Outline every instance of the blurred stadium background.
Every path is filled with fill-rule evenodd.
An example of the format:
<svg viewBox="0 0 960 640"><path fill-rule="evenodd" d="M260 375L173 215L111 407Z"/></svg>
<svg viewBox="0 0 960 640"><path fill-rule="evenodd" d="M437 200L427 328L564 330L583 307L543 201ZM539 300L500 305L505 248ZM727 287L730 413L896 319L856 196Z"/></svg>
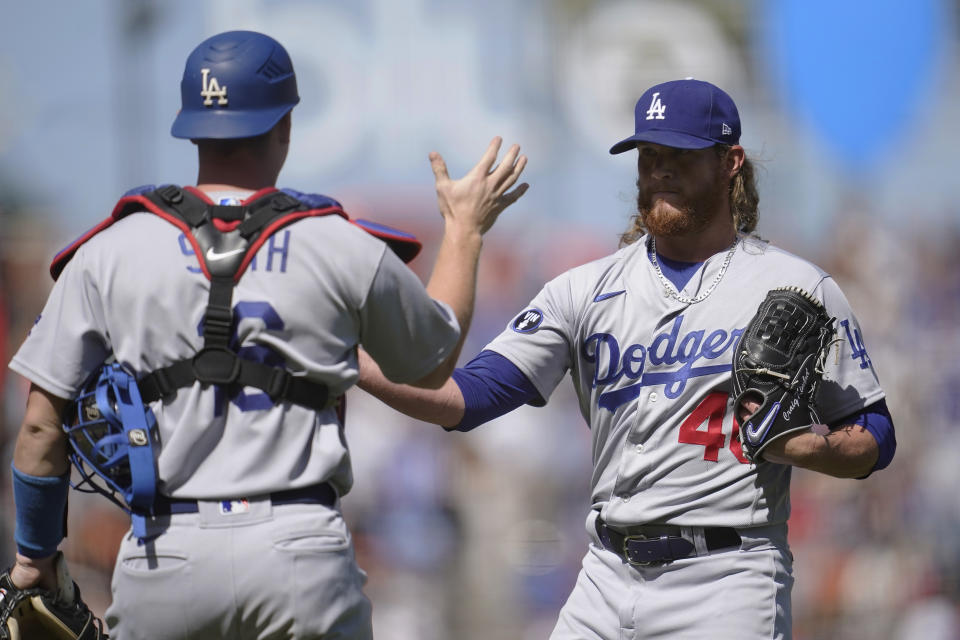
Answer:
<svg viewBox="0 0 960 640"><path fill-rule="evenodd" d="M796 639L944 640L960 638L960 268L960 188L955 151L960 147L960 3L956 0L525 0L169 0L1 1L0 22L0 353L7 362L37 315L51 284L45 268L55 250L108 214L116 198L129 187L146 183L194 183L194 147L169 137L184 57L203 37L226 29L249 28L269 33L287 45L297 69L302 101L294 112L294 142L281 185L333 195L353 214L406 228L423 238L427 250L411 265L423 277L430 271L438 228L427 152L444 153L452 174L463 175L495 134L524 145L532 188L488 236L480 281L479 306L465 356L473 356L553 275L613 250L633 208L635 167L632 156L608 156L609 146L632 130L633 104L643 89L656 82L689 76L712 81L731 92L742 113L745 148L762 165L760 235L817 262L836 277L859 314L898 429L899 449L891 468L864 481L842 481L796 471L790 532L795 558L794 618ZM565 384L543 409L524 408L469 434L452 434L405 419L357 390L348 395L347 436L354 455L356 484L344 503L374 606L376 635L383 640L514 639L546 638L575 577L586 542L583 525L589 499L590 435ZM114 550L127 522L106 500L72 494L67 552L86 596L101 614L107 605ZM0 450L6 470L27 392L24 381L0 368ZM0 473L0 561L9 566L13 551L9 473Z"/></svg>

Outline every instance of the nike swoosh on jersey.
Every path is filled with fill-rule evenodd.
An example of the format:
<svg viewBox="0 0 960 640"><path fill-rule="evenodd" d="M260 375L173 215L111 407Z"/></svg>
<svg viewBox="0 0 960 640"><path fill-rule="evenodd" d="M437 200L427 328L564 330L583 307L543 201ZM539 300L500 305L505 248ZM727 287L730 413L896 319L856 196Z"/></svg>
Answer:
<svg viewBox="0 0 960 640"><path fill-rule="evenodd" d="M751 442L755 442L762 438L773 422L779 412L780 406L780 402L775 402L771 409L755 429L752 422L748 423L744 429L745 434Z"/></svg>
<svg viewBox="0 0 960 640"><path fill-rule="evenodd" d="M213 247L209 247L206 253L206 259L212 261L222 260L237 254L242 253L247 249L241 248L221 253L216 252Z"/></svg>
<svg viewBox="0 0 960 640"><path fill-rule="evenodd" d="M617 291L598 294L593 300L593 302L599 302L619 295L625 293L625 290L621 290Z"/></svg>

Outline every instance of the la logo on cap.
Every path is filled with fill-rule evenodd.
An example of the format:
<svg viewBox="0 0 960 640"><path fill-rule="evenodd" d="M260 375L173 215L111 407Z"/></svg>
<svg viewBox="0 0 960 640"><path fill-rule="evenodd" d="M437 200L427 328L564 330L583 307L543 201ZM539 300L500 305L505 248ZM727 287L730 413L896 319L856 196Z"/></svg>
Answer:
<svg viewBox="0 0 960 640"><path fill-rule="evenodd" d="M665 119L666 106L663 105L659 97L659 91L653 94L650 107L647 111L647 116L646 120L651 120L656 119L661 120Z"/></svg>
<svg viewBox="0 0 960 640"><path fill-rule="evenodd" d="M213 98L218 98L217 105L224 106L228 105L227 94L227 86L225 85L221 88L219 83L216 77L209 77L210 71L209 67L201 69L202 79L202 88L200 95L204 98L203 105L208 106L213 106Z"/></svg>

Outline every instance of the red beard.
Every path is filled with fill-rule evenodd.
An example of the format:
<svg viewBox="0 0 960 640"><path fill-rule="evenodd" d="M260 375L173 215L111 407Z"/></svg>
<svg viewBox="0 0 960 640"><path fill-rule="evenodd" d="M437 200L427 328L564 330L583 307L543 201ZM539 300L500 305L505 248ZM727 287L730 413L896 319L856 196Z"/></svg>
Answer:
<svg viewBox="0 0 960 640"><path fill-rule="evenodd" d="M639 212L643 226L653 235L665 237L680 236L686 235L700 231L706 227L709 219L704 217L702 213L690 206L681 206L677 208L658 199L652 206L639 206Z"/></svg>
<svg viewBox="0 0 960 640"><path fill-rule="evenodd" d="M637 184L638 190L637 205L641 223L650 234L664 237L683 236L698 233L707 227L727 196L727 185L719 180L700 189L694 194L681 193L679 204L671 204L659 199L654 202L651 194L661 189L657 188L646 188L638 180Z"/></svg>

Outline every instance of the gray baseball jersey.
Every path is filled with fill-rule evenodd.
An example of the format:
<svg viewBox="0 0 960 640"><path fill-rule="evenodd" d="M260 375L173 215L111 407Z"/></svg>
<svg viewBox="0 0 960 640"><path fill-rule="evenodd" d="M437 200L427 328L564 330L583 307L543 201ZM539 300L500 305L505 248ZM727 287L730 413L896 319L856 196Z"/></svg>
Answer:
<svg viewBox="0 0 960 640"><path fill-rule="evenodd" d="M712 256L679 293L657 271L648 256L649 236L616 253L567 272L548 283L521 314L487 347L512 361L546 399L569 370L584 417L592 432L592 502L605 522L616 527L658 522L686 526L753 527L787 522L790 466L749 464L739 448L731 396L731 366L734 344L768 291L779 286L797 286L815 295L837 319L838 341L832 348L818 400L819 416L828 424L885 397L861 337L859 325L836 282L815 265L752 237L741 238L731 251Z"/></svg>
<svg viewBox="0 0 960 640"><path fill-rule="evenodd" d="M299 220L270 237L239 281L233 299L237 343L241 356L280 366L329 386L333 395L345 392L358 378L356 347L361 344L394 382L411 382L429 373L449 355L459 336L457 321L448 307L430 299L418 278L380 241L336 215ZM36 325L12 361L11 368L52 393L68 399L109 354L138 376L194 354L203 345L199 330L210 285L199 269L192 248L177 228L150 213L127 216L81 246L56 283ZM180 390L173 401L152 403L160 434L158 470L160 492L173 497L206 499L261 494L330 481L343 496L352 484L348 449L335 410L316 412L290 403L275 405L266 394L250 387L230 398L219 388L196 385ZM249 192L212 194L244 198Z"/></svg>

